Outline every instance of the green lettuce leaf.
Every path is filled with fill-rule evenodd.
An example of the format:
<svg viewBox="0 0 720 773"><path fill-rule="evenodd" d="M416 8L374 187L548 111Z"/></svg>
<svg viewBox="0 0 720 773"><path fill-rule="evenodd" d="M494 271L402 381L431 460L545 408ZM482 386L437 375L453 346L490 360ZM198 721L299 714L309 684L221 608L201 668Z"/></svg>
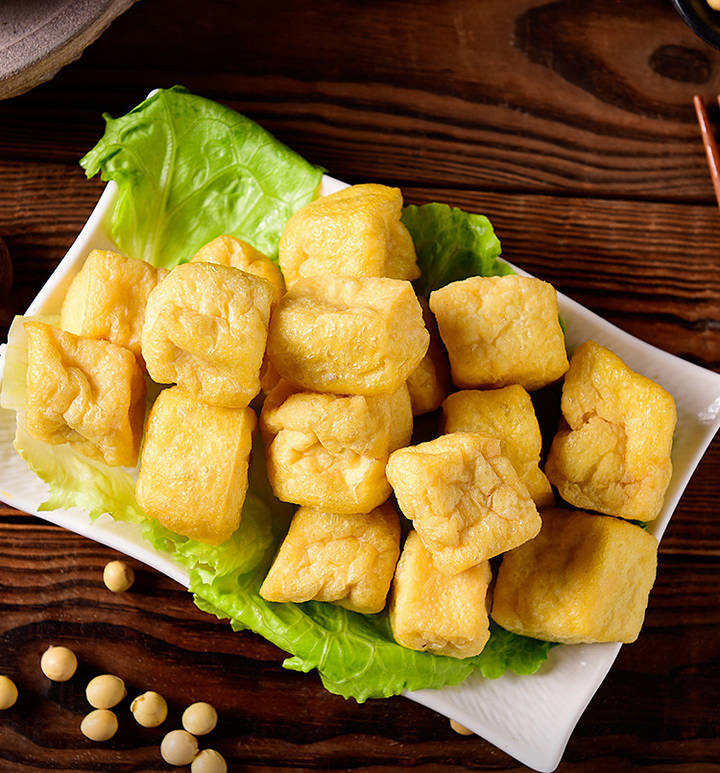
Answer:
<svg viewBox="0 0 720 773"><path fill-rule="evenodd" d="M418 294L427 297L432 291L452 282L475 276L504 275L514 273L510 266L497 258L501 253L501 246L489 220L485 216L471 213L439 203L431 203L421 206L408 206L403 209L402 221L408 229L413 239L422 275L414 284Z"/></svg>
<svg viewBox="0 0 720 773"><path fill-rule="evenodd" d="M548 651L557 644L515 634L504 629L491 620L490 625L491 636L486 646L480 654L471 659L475 666L485 678L498 678L509 670L519 675L528 675L534 673L540 668L547 658Z"/></svg>
<svg viewBox="0 0 720 773"><path fill-rule="evenodd" d="M214 575L223 576L234 574L242 575L255 569L266 557L269 549L273 544L270 510L255 494L248 493L243 506L240 526L228 540L218 545L209 545L177 534L166 528L154 519L144 516L142 534L155 548L172 553L174 558L189 571L201 567Z"/></svg>
<svg viewBox="0 0 720 773"><path fill-rule="evenodd" d="M315 197L323 172L300 157L251 120L222 105L190 93L180 86L158 91L123 117L115 119L105 114L106 128L103 138L80 162L89 178L100 172L103 180L114 180L119 188L111 225L114 240L128 255L168 269L191 257L202 245L224 232L242 238L269 256L276 257L279 239L290 215Z"/></svg>
<svg viewBox="0 0 720 773"><path fill-rule="evenodd" d="M374 616L364 616L327 603L311 602L300 604L266 602L257 592L268 568L265 564L258 571L244 576L234 573L220 577L200 568L191 573L191 587L199 607L222 618L229 617L235 630L250 629L293 655L282 663L285 668L305 672L316 669L328 691L362 702L369 698L389 697L407 690L441 687L460 683L472 673L474 665L471 659L461 660L413 651L397 645L392 638L386 613Z"/></svg>

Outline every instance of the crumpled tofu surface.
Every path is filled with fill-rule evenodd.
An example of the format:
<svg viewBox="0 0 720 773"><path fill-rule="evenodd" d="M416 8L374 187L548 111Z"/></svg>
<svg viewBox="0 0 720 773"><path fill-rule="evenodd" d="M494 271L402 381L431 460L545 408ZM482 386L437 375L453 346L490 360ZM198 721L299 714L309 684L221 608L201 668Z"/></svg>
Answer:
<svg viewBox="0 0 720 773"><path fill-rule="evenodd" d="M422 309L424 322L430 336L430 343L425 355L415 370L408 376L407 385L412 405L413 415L420 415L437 410L450 390L450 375L447 354L441 341L435 319L424 298L418 297Z"/></svg>
<svg viewBox="0 0 720 773"><path fill-rule="evenodd" d="M365 614L376 614L384 608L400 549L400 524L398 515L391 504L385 504L366 514L339 514L302 506L295 514L288 533L260 590L260 595L268 601L301 603L310 600L333 602L350 610Z"/></svg>
<svg viewBox="0 0 720 773"><path fill-rule="evenodd" d="M482 652L490 636L486 599L491 578L490 564L486 561L449 577L437 569L417 533L413 531L408 536L394 577L389 616L393 635L398 644L416 650L459 658L471 657Z"/></svg>
<svg viewBox="0 0 720 773"><path fill-rule="evenodd" d="M564 339L558 316L557 294L553 286L539 279L515 275L486 277L474 277L452 283L431 293L429 303L438 323L441 336L449 355L453 382L460 388L495 388L519 383L531 392L560 378L568 368Z"/></svg>
<svg viewBox="0 0 720 773"><path fill-rule="evenodd" d="M423 321L421 308L409 282L384 278L358 278L329 276L301 279L291 286L274 311L270 322L267 355L281 377L309 390L342 394L380 394L397 390L419 364L428 349L429 336Z"/></svg>
<svg viewBox="0 0 720 773"><path fill-rule="evenodd" d="M400 221L403 201L400 189L376 184L364 184L350 187L307 204L292 216L287 224L279 244L279 263L288 286L300 278L333 274L352 276L384 277L411 280L420 276L413 241L405 226Z"/></svg>
<svg viewBox="0 0 720 773"><path fill-rule="evenodd" d="M136 492L138 502L146 514L156 519L164 526L182 535L210 544L218 544L230 538L239 525L248 483L248 463L256 417L251 408L227 408L205 404L181 388L173 387L161 391L148 416Z"/></svg>
<svg viewBox="0 0 720 773"><path fill-rule="evenodd" d="M446 574L455 574L521 544L535 536L540 529L541 521L533 501L509 460L501 454L501 440L474 433L457 432L414 446L395 451L390 457L386 472L402 511L411 520L437 568Z"/></svg>
<svg viewBox="0 0 720 773"><path fill-rule="evenodd" d="M284 281L280 270L271 259L248 243L231 235L221 235L204 245L193 257L190 262L203 262L217 264L235 268L264 279L270 283L273 288L273 306L285 292Z"/></svg>
<svg viewBox="0 0 720 773"><path fill-rule="evenodd" d="M545 468L546 473L564 500L576 506L629 519L648 521L659 515L672 472L670 456L677 415L673 397L656 383L628 368L622 360L609 350L592 341L580 345L573 357L564 384L561 405L562 412L569 428L560 430L554 439Z"/></svg>
<svg viewBox="0 0 720 773"><path fill-rule="evenodd" d="M234 268L209 263L197 262L177 266L151 294L146 307L146 316L142 334L142 352L150 376L158 383L176 383L205 402L215 405L237 408L247 406L260 390L260 370L266 345L269 314L274 291L270 284L264 280Z"/></svg>
<svg viewBox="0 0 720 773"><path fill-rule="evenodd" d="M502 627L515 633L549 641L568 643L633 642L639 634L655 576L657 559L657 539L637 526L614 518L566 510L547 510L542 513L543 526L537 537L505 555L495 584L492 617Z"/></svg>
<svg viewBox="0 0 720 773"><path fill-rule="evenodd" d="M261 428L265 444L268 476L274 492L279 499L303 505L319 507L331 512L350 514L368 512L386 501L392 491L384 472L390 452L411 442L412 416L409 395L404 385L392 394L373 396L343 396L295 391L287 382L281 382L266 399L261 416Z"/></svg>
<svg viewBox="0 0 720 773"><path fill-rule="evenodd" d="M537 507L541 508L554 504L554 498L549 481L539 467L542 442L541 433L530 396L519 384L494 390L463 390L450 395L443 403L444 429L445 433L462 432L474 432L499 438L502 442L502 452L510 461L529 492Z"/></svg>
<svg viewBox="0 0 720 773"><path fill-rule="evenodd" d="M129 350L103 340L84 338L40 322L25 320L24 325L28 341L27 391L25 421L28 432L33 436L52 444L68 443L84 455L112 466L134 466L137 462L145 412L145 383L143 373L134 354Z"/></svg>
<svg viewBox="0 0 720 773"><path fill-rule="evenodd" d="M151 292L168 272L164 269L158 269L143 261L130 258L106 250L92 250L78 274L73 278L64 300L61 312L61 327L69 332L86 337L104 339L129 349L137 355L141 355L141 335L147 301Z"/></svg>

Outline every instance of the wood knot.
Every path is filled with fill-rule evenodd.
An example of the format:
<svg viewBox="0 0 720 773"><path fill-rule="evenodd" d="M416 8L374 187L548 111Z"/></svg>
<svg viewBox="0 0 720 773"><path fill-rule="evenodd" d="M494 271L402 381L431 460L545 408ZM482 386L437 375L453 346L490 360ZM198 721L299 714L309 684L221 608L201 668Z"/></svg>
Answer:
<svg viewBox="0 0 720 773"><path fill-rule="evenodd" d="M708 82L712 74L712 66L710 61L703 51L681 45L667 44L659 47L653 51L648 60L650 66L652 70L663 77L676 81L685 83L702 84Z"/></svg>

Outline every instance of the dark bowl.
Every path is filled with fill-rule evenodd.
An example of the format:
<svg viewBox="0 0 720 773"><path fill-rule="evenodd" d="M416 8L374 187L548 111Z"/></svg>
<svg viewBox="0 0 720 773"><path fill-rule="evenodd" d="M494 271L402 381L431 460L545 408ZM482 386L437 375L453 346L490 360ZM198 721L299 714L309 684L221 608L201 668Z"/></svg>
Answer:
<svg viewBox="0 0 720 773"><path fill-rule="evenodd" d="M720 11L715 11L707 4L706 0L673 0L674 6L683 19L696 35L713 47L720 50Z"/></svg>

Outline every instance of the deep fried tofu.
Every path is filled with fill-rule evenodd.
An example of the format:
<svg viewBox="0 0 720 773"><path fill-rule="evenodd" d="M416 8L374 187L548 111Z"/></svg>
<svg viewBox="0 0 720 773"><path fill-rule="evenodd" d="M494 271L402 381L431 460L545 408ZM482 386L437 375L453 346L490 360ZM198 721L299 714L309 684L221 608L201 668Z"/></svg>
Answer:
<svg viewBox="0 0 720 773"><path fill-rule="evenodd" d="M251 408L227 408L205 404L179 386L163 390L155 401L148 417L136 493L138 502L145 513L176 533L210 544L219 544L230 538L240 524L241 512L248 486L248 463L256 417Z"/></svg>
<svg viewBox="0 0 720 773"><path fill-rule="evenodd" d="M670 456L677 415L673 397L656 383L632 370L613 352L589 340L576 350L564 382L561 406L568 428L561 429L554 438L545 469L549 479L558 489L561 497L575 506L629 519L648 521L659 515L673 471Z"/></svg>
<svg viewBox="0 0 720 773"><path fill-rule="evenodd" d="M448 574L455 574L519 545L535 536L541 525L540 517L526 487L521 481L511 463L501 452L501 440L483 435L457 432L414 446L400 449L391 454L386 471L402 512L411 520L437 568Z"/></svg>
<svg viewBox="0 0 720 773"><path fill-rule="evenodd" d="M550 484L546 476L539 468L542 440L540 430L529 394L522 386L515 385L494 390L463 390L450 395L443 403L444 431L448 433L459 432L475 432L499 438L502 442L502 452L510 461L521 479L526 486L537 507L541 508L554 504L554 498Z"/></svg>
<svg viewBox="0 0 720 773"><path fill-rule="evenodd" d="M400 549L400 524L398 515L391 504L385 504L366 514L339 514L308 507L300 507L294 516L288 533L260 590L260 595L268 601L287 602L303 602L311 600L334 602L350 610L365 614L376 614L384 608Z"/></svg>
<svg viewBox="0 0 720 773"><path fill-rule="evenodd" d="M429 336L423 321L421 308L409 282L384 278L360 278L326 276L298 280L292 285L273 312L268 339L267 355L281 377L305 389L320 392L373 395L396 391L419 364L428 349Z"/></svg>
<svg viewBox="0 0 720 773"><path fill-rule="evenodd" d="M482 651L490 636L488 614L486 603L491 574L489 563L485 561L450 577L437 569L417 533L413 531L408 535L394 578L389 617L394 638L400 644L411 649L458 658L472 657Z"/></svg>
<svg viewBox="0 0 720 773"><path fill-rule="evenodd" d="M453 382L460 388L495 388L519 383L531 392L559 379L566 371L568 366L563 333L559 322L556 290L551 285L538 279L516 275L486 277L474 277L452 283L431 293L429 303L437 320L441 336L449 355Z"/></svg>
<svg viewBox="0 0 720 773"><path fill-rule="evenodd" d="M420 275L412 238L400 219L402 208L402 196L399 189L376 184L364 184L353 186L309 203L295 213L288 222L279 244L279 263L288 286L300 278L332 274L350 276L383 277L412 280Z"/></svg>
<svg viewBox="0 0 720 773"><path fill-rule="evenodd" d="M68 443L84 455L112 466L134 466L137 462L145 411L145 380L136 356L128 349L106 341L81 337L40 322L26 320L24 326L28 341L27 391L25 417L26 428L32 436L53 444Z"/></svg>
<svg viewBox="0 0 720 773"><path fill-rule="evenodd" d="M512 632L539 639L564 643L633 642L639 634L656 572L657 539L637 526L614 518L573 511L552 509L542 512L543 527L537 537L505 555L495 584L492 617L499 625Z"/></svg>
<svg viewBox="0 0 720 773"><path fill-rule="evenodd" d="M261 427L265 444L268 476L275 495L283 501L322 508L330 512L350 514L368 512L386 501L392 491L384 472L390 452L411 442L412 418L409 395L404 385L394 393L375 396L343 396L304 392L296 393L288 382L281 382L266 399L261 416Z"/></svg>

